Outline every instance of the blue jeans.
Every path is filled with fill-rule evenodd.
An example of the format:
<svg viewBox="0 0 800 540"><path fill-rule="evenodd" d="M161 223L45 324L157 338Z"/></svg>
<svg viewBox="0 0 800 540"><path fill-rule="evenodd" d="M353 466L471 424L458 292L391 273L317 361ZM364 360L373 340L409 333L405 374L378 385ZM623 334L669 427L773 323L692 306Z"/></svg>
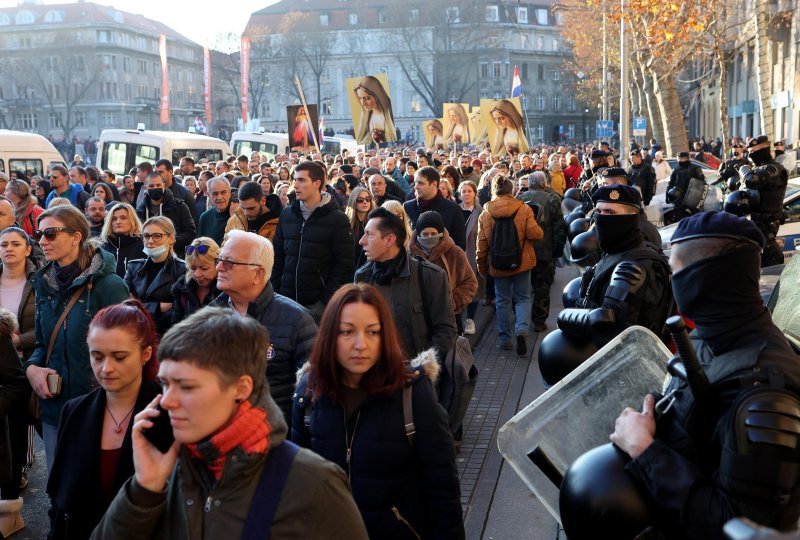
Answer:
<svg viewBox="0 0 800 540"><path fill-rule="evenodd" d="M58 430L58 425L53 425L43 422L42 425L42 436L43 440L48 473L51 471L55 456Z"/></svg>
<svg viewBox="0 0 800 540"><path fill-rule="evenodd" d="M515 336L520 335L528 336L529 330L532 305L531 272L530 270L510 276L504 277L494 277L494 282L497 325L499 337L501 344L510 343ZM511 331L511 318L512 300L515 315L514 332Z"/></svg>

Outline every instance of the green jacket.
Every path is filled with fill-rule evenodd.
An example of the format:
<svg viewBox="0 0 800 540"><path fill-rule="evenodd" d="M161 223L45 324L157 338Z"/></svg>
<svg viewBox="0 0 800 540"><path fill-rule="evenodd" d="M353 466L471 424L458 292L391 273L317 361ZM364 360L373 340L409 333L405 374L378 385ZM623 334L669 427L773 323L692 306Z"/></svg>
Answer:
<svg viewBox="0 0 800 540"><path fill-rule="evenodd" d="M33 276L33 285L36 296L36 313L35 322L36 344L34 352L24 365L25 369L32 365L44 367L50 338L58 320L76 289L89 282L88 287L83 291L78 301L68 315L57 336L47 367L56 370L63 379L61 394L53 398L39 400L43 423L57 426L63 405L70 399L87 394L98 385L91 368L87 339L89 324L96 313L103 308L123 301L129 297L129 291L124 281L115 273L116 261L110 253L98 249L87 269L78 276L62 297L53 274L53 263L49 263Z"/></svg>
<svg viewBox="0 0 800 540"><path fill-rule="evenodd" d="M251 501L261 477L266 454L247 455L240 447L230 452L224 465L221 479L212 488L208 484L208 474L201 463L191 458L184 447L164 492L156 493L140 486L133 475L121 488L101 521L92 533L91 539L137 540L145 538L171 540L196 539L240 539ZM277 508L270 533L272 538L284 540L326 539L359 540L368 538L360 513L354 501L344 472L336 465L305 449L300 449L294 460ZM285 440L287 429L282 413L269 394L265 393L257 402L267 413L270 424L269 447L273 448Z"/></svg>

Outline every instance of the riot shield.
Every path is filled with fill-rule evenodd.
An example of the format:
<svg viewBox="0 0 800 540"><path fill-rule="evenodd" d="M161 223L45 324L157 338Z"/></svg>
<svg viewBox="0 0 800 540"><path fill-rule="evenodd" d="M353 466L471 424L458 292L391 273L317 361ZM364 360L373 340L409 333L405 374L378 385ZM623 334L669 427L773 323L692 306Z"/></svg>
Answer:
<svg viewBox="0 0 800 540"><path fill-rule="evenodd" d="M613 432L614 422L625 406L629 406L639 409L647 392L662 392L667 380L667 363L672 355L654 333L642 327L634 326L625 330L566 377L548 390L502 426L498 434L498 446L501 453L549 512L560 522L559 507L559 487L563 476L572 462L588 450L609 442L609 435Z"/></svg>
<svg viewBox="0 0 800 540"><path fill-rule="evenodd" d="M709 191L709 187L704 180L693 178L691 178L688 183L688 187L681 203L684 206L694 211L703 211L706 198Z"/></svg>
<svg viewBox="0 0 800 540"><path fill-rule="evenodd" d="M796 350L800 350L800 286L800 255L794 255L785 266L775 287L767 303L768 307L772 308L772 317L775 324L786 336L790 343L794 346Z"/></svg>

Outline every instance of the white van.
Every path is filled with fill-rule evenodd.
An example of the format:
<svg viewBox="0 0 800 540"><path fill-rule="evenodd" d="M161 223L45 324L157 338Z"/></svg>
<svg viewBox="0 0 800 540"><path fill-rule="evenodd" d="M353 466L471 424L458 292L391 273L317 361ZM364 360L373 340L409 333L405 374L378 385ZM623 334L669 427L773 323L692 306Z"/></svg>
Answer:
<svg viewBox="0 0 800 540"><path fill-rule="evenodd" d="M323 136L322 153L335 155L340 154L342 150L348 150L350 156L354 156L359 151L364 151L365 147L363 144L359 145L354 138L346 137L331 137Z"/></svg>
<svg viewBox="0 0 800 540"><path fill-rule="evenodd" d="M258 151L261 154L267 154L269 161L273 160L276 154L289 154L289 142L288 135L284 133L269 133L238 131L232 134L230 145L235 155L245 155L249 158L252 152Z"/></svg>
<svg viewBox="0 0 800 540"><path fill-rule="evenodd" d="M0 171L10 175L15 172L21 172L28 180L32 175L46 176L49 172L51 166L56 164L66 165L64 158L49 140L38 134L0 129Z"/></svg>
<svg viewBox="0 0 800 540"><path fill-rule="evenodd" d="M102 132L97 144L97 163L101 170L109 170L116 174L127 174L130 169L143 162L154 164L160 159L169 159L176 168L183 157L192 157L196 162L204 158L210 161L217 161L225 158L232 152L227 143L219 139L202 135L180 132L110 129Z"/></svg>

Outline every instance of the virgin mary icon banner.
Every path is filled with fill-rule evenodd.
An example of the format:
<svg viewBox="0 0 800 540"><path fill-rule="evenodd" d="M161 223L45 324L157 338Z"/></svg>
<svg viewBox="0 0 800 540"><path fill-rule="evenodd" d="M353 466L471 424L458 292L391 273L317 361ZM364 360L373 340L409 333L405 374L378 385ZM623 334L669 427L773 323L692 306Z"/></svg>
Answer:
<svg viewBox="0 0 800 540"><path fill-rule="evenodd" d="M356 143L368 145L375 143L395 142L397 138L393 115L387 74L380 73L375 75L346 79L346 88L348 93L352 116Z"/></svg>
<svg viewBox="0 0 800 540"><path fill-rule="evenodd" d="M460 103L444 103L443 108L444 134L444 141L447 146L466 144L470 144L470 138L469 119L468 115L469 105Z"/></svg>
<svg viewBox="0 0 800 540"><path fill-rule="evenodd" d="M513 155L528 151L529 147L524 132L524 125L519 98L514 98L495 100L481 100L480 108L483 121L486 126L492 154L496 156Z"/></svg>
<svg viewBox="0 0 800 540"><path fill-rule="evenodd" d="M443 124L441 119L433 119L422 122L423 133L425 138L425 144L428 149L435 150L444 149Z"/></svg>
<svg viewBox="0 0 800 540"><path fill-rule="evenodd" d="M470 139L472 143L477 146L483 145L488 141L487 129L480 112L480 107L472 107L470 113Z"/></svg>
<svg viewBox="0 0 800 540"><path fill-rule="evenodd" d="M308 104L307 107L300 105L293 105L287 106L287 115L288 131L290 142L290 147L292 151L300 151L307 153L314 144L314 134L319 133L318 114L318 108L316 104Z"/></svg>

